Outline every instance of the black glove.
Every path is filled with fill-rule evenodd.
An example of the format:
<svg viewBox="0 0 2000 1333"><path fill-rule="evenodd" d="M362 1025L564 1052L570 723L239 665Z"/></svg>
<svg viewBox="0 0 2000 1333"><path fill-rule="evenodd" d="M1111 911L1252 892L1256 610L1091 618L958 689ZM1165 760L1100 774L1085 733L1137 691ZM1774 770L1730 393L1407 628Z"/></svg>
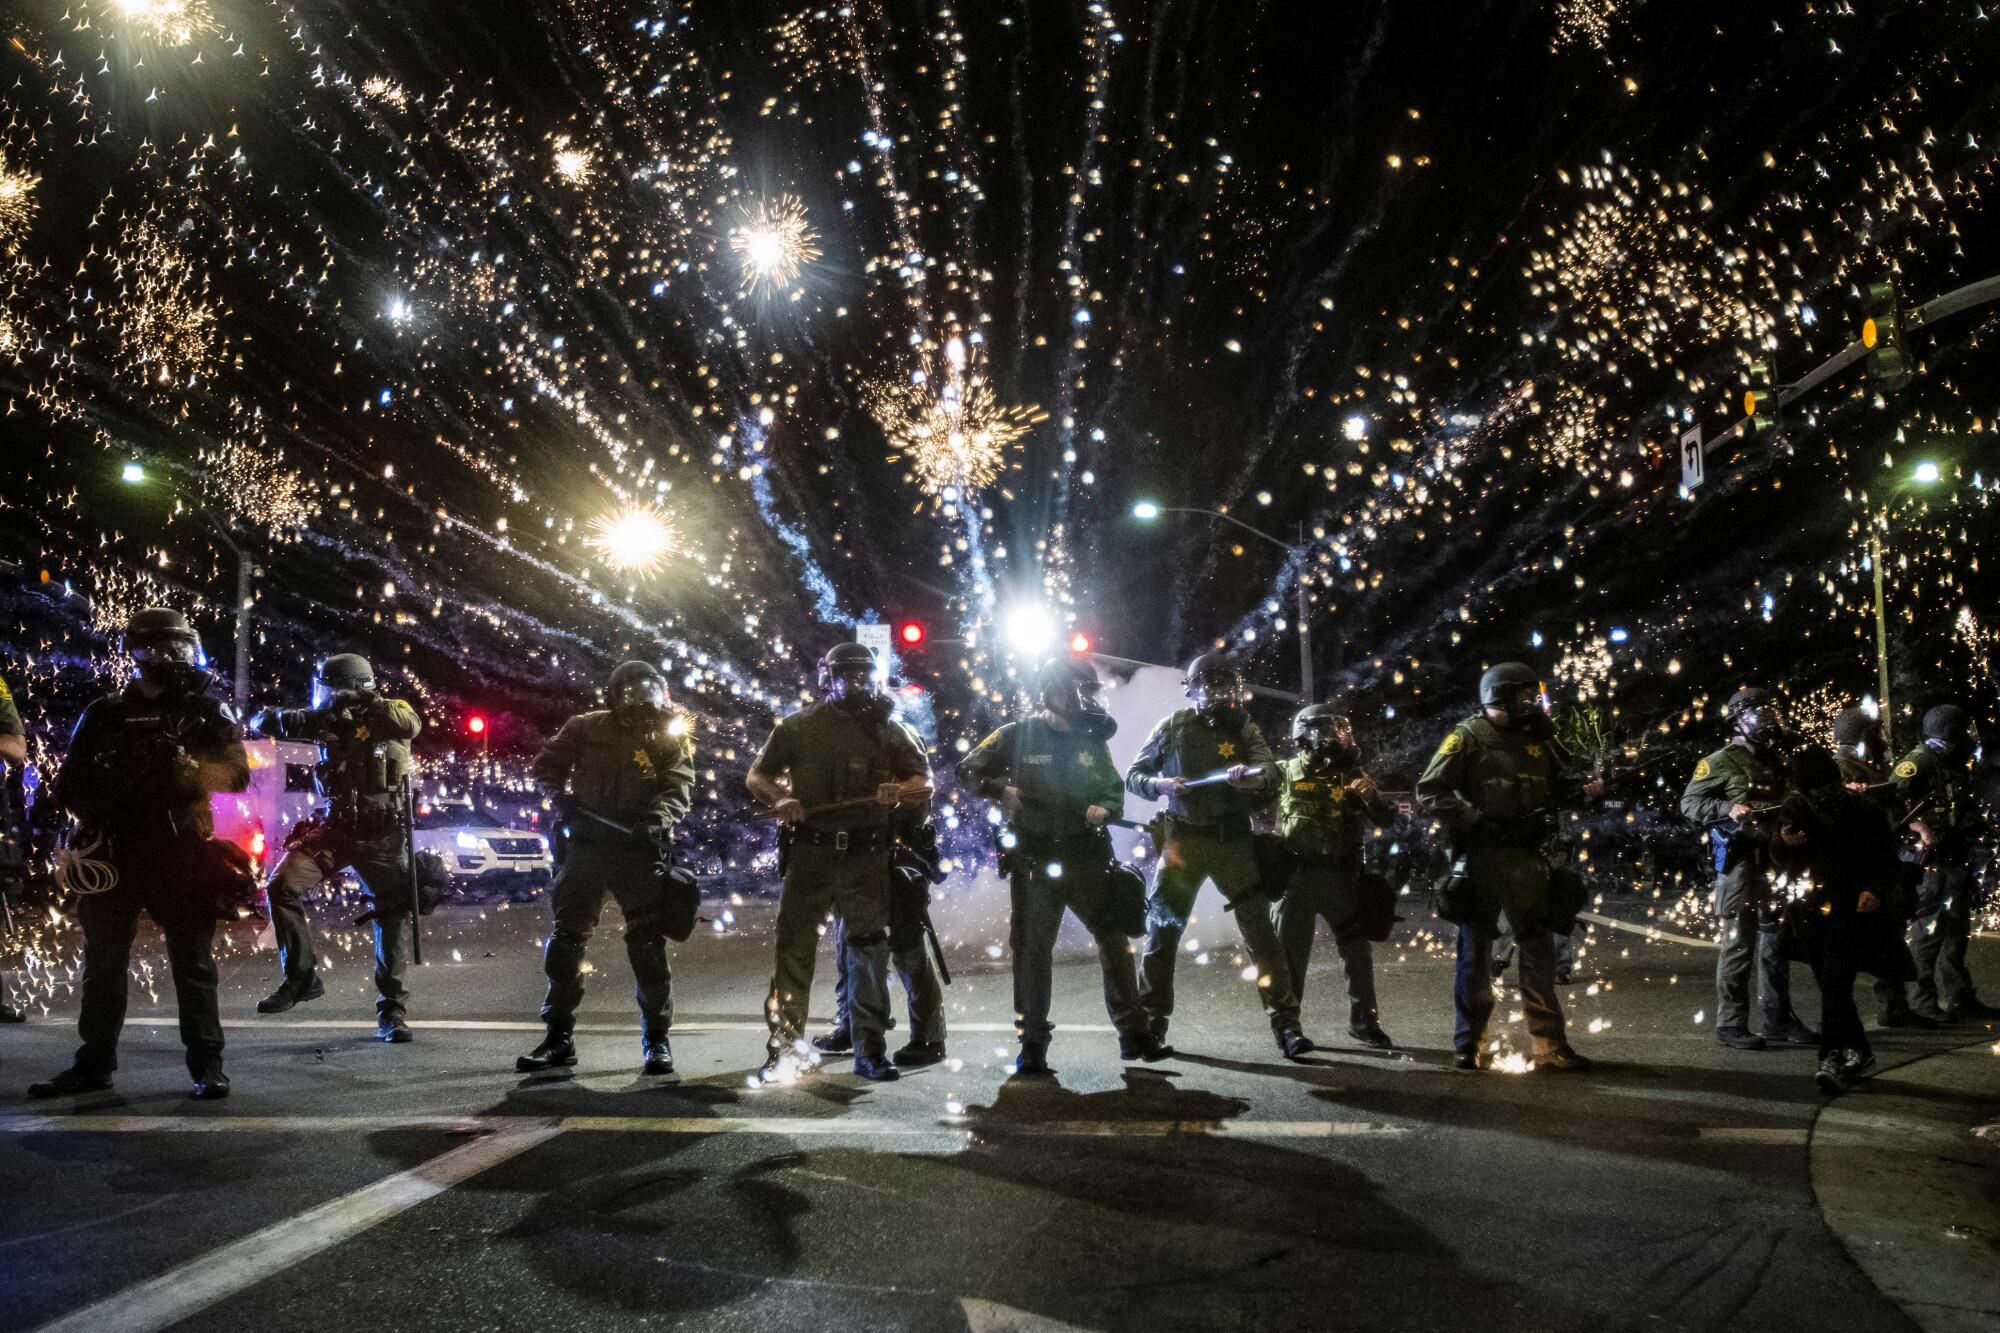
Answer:
<svg viewBox="0 0 2000 1333"><path fill-rule="evenodd" d="M653 848L665 857L671 854L673 827L656 817L639 820L634 826L633 835L636 842Z"/></svg>

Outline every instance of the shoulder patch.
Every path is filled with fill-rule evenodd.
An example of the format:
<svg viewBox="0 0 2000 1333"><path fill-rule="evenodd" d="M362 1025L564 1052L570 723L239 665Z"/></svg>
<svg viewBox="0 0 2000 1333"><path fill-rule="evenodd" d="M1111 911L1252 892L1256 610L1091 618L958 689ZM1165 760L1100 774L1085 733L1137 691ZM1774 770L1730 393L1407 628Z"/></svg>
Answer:
<svg viewBox="0 0 2000 1333"><path fill-rule="evenodd" d="M1464 748L1464 738L1461 732L1454 730L1446 736L1441 744L1439 751L1441 755L1450 756L1458 753Z"/></svg>
<svg viewBox="0 0 2000 1333"><path fill-rule="evenodd" d="M10 702L14 699L4 678L0 678L0 702Z"/></svg>
<svg viewBox="0 0 2000 1333"><path fill-rule="evenodd" d="M1705 780L1712 775L1712 766L1706 757L1697 762L1693 775L1695 781Z"/></svg>
<svg viewBox="0 0 2000 1333"><path fill-rule="evenodd" d="M1905 759L1898 764L1894 771L1896 777L1906 779L1916 777L1919 771L1918 766L1913 760Z"/></svg>

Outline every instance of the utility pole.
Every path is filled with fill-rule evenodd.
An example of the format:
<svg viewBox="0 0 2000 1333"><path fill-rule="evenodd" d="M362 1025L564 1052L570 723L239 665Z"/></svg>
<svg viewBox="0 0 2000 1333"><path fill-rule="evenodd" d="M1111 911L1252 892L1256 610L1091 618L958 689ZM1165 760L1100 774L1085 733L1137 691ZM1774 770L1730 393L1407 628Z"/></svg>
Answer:
<svg viewBox="0 0 2000 1333"><path fill-rule="evenodd" d="M1890 670L1884 590L1883 549L1879 528L1871 525L1870 540L1879 682L1880 719L1885 751L1893 756L1893 714L1890 691Z"/></svg>
<svg viewBox="0 0 2000 1333"><path fill-rule="evenodd" d="M1210 517L1231 524L1285 552L1296 562L1298 583L1297 596L1301 678L1300 697L1303 703L1312 703L1314 670L1308 613L1309 597L1306 581L1310 552L1304 538L1302 521L1297 543L1286 542L1222 510L1203 507L1162 506L1148 499L1132 505L1132 516L1143 522L1150 522L1167 513L1195 514Z"/></svg>

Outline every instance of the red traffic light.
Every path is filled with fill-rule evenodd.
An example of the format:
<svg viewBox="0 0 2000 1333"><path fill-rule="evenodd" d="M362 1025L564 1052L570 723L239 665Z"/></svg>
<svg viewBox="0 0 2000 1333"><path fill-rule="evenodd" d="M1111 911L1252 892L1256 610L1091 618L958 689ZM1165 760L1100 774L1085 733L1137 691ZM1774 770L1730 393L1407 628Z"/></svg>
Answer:
<svg viewBox="0 0 2000 1333"><path fill-rule="evenodd" d="M473 714L467 720L466 725L468 732L474 735L481 735L486 731L487 721L483 715Z"/></svg>
<svg viewBox="0 0 2000 1333"><path fill-rule="evenodd" d="M903 622L897 627L896 636L899 643L906 648L917 648L922 646L927 638L927 630L920 621L911 620Z"/></svg>
<svg viewBox="0 0 2000 1333"><path fill-rule="evenodd" d="M1090 654L1095 647L1090 635L1080 631L1073 634L1069 640L1069 649L1073 654L1082 655Z"/></svg>

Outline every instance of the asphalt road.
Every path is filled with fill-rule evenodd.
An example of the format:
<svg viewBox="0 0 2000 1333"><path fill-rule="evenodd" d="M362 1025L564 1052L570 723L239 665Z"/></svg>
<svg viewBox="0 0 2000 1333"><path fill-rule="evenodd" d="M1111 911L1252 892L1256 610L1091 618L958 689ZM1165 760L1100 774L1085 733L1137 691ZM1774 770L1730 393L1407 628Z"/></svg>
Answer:
<svg viewBox="0 0 2000 1333"><path fill-rule="evenodd" d="M253 1015L276 964L240 937L224 966L232 1099L190 1103L165 987L136 986L116 1093L29 1103L24 1086L67 1062L74 1000L59 978L33 1022L0 1035L0 1327L382 1330L919 1328L924 1329L1627 1328L1900 1329L1995 1327L1996 1147L2000 1057L1992 1030L1881 1034L1884 1084L1842 1099L1840 1135L1816 1151L1812 1052L1725 1052L1711 1040L1710 951L1599 928L1582 983L1566 991L1577 1046L1601 1061L1590 1075L1463 1073L1449 1068L1449 971L1433 942L1405 937L1381 964L1384 1024L1406 1047L1376 1055L1344 1040L1337 959L1322 938L1308 992L1308 1028L1330 1048L1300 1064L1281 1061L1228 945L1183 965L1174 1061L1121 1066L1086 953L1060 956L1054 1084L1013 1080L1008 967L976 930L955 932L951 1062L886 1085L863 1085L834 1061L793 1087L752 1089L769 961L769 907L739 903L727 928L676 948L676 1077L643 1079L615 911L597 940L575 1077L519 1076L511 1060L534 1043L541 909L528 904L433 917L428 964L414 980L416 1044L375 1043L363 959L336 939L329 996L278 1018ZM2000 996L2000 943L1978 940L1975 971ZM147 937L137 965L164 979L157 943Z"/></svg>

